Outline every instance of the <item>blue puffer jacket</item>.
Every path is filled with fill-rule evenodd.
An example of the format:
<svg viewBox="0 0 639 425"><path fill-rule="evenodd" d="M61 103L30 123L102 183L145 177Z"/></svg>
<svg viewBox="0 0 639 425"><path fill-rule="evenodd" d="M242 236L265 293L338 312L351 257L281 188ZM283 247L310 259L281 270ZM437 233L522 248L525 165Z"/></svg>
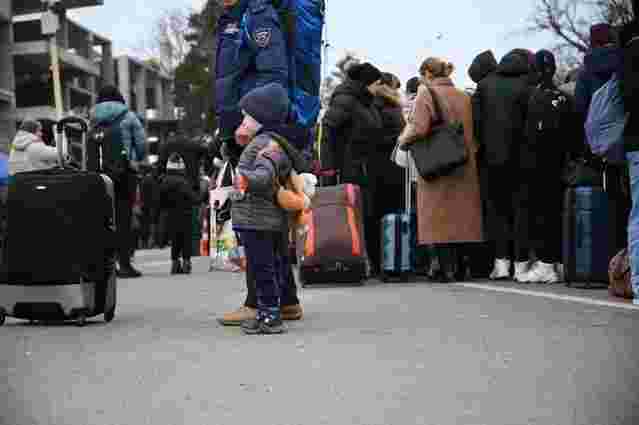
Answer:
<svg viewBox="0 0 639 425"><path fill-rule="evenodd" d="M95 124L107 124L115 121L119 116L127 111L125 117L120 123L123 140L122 141L129 154L129 159L133 161L142 161L145 156L145 132L143 127L135 112L129 111L127 106L119 102L110 101L96 104L92 114L92 119Z"/></svg>
<svg viewBox="0 0 639 425"><path fill-rule="evenodd" d="M243 35L246 48L243 52L248 53L250 66L247 77L243 79L241 87L242 95L257 87L261 87L270 83L278 83L287 89L289 85L289 59L287 43L278 11L273 5L271 0L250 0L245 16L245 23ZM283 3L280 7L287 7Z"/></svg>
<svg viewBox="0 0 639 425"><path fill-rule="evenodd" d="M236 127L240 124L242 118L238 106L241 80L247 69L249 56L245 54L241 55L243 27L243 17L248 4L248 0L242 0L231 9L225 10L218 21L217 51L216 62L216 112L220 120L219 124L222 135L231 136Z"/></svg>
<svg viewBox="0 0 639 425"><path fill-rule="evenodd" d="M270 83L278 83L287 89L289 85L289 62L286 42L278 12L270 0L240 0L234 8L225 12L218 22L219 29L216 71L216 108L220 123L220 131L223 136L230 137L242 120L238 105L239 99L255 88L264 86Z"/></svg>
<svg viewBox="0 0 639 425"><path fill-rule="evenodd" d="M621 50L611 47L593 48L584 58L584 66L582 71L578 77L575 90L575 97L576 109L584 123L586 119L593 94L606 83L617 70L621 61Z"/></svg>

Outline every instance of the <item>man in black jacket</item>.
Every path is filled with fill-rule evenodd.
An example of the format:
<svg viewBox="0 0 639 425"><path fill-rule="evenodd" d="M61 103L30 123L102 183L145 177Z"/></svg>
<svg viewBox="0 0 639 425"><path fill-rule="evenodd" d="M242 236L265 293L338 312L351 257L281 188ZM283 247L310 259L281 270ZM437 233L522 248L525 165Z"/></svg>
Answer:
<svg viewBox="0 0 639 425"><path fill-rule="evenodd" d="M524 49L514 49L502 58L494 75L480 81L473 99L473 112L481 118L477 123L477 137L481 145L485 176L484 182L488 210L488 237L495 242L496 257L491 279L504 279L509 277L512 260L511 244L514 238L513 230L519 187L519 148L525 136L524 129L531 86L534 82L532 64L533 60L532 53ZM525 264L515 264L515 272L524 273Z"/></svg>
<svg viewBox="0 0 639 425"><path fill-rule="evenodd" d="M536 62L535 66L540 76L540 83L533 91L530 99L526 124L526 136L520 148L520 193L518 209L519 213L515 229L518 242L516 257L518 263L528 263L531 249L536 249L537 259L526 273L517 276L518 282L547 283L556 283L561 279L556 266L561 263L561 215L563 194L562 173L569 148L569 140L574 134L573 106L568 96L559 90L553 82L557 67L554 56L550 51L542 50L535 55Z"/></svg>
<svg viewBox="0 0 639 425"><path fill-rule="evenodd" d="M169 223L169 231L171 243L171 274L190 274L192 269L191 263L192 249L192 221L193 207L200 201L199 190L195 191L186 173L185 159L175 152L168 157L166 174L162 177L160 185L160 206L168 211Z"/></svg>
<svg viewBox="0 0 639 425"><path fill-rule="evenodd" d="M483 218L483 228L486 235L486 242L482 244L481 249L475 249L473 253L469 257L472 278L487 278L491 272L495 257L495 248L492 239L488 233L489 226L488 219L488 174L486 170L485 156L482 141L480 138L481 124L481 104L480 93L475 92L472 98L473 116L473 133L479 147L477 154L477 167L479 176ZM498 78L496 73L498 64L496 58L490 49L479 54L473 61L468 71L470 78L478 85L485 80ZM490 86L490 82L485 82L483 86Z"/></svg>

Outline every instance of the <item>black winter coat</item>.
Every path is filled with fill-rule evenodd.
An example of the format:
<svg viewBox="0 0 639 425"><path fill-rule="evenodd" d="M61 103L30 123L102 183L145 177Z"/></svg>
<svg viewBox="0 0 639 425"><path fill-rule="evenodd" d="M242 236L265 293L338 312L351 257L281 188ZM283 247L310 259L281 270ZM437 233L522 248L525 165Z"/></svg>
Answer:
<svg viewBox="0 0 639 425"><path fill-rule="evenodd" d="M371 153L375 148L375 142L382 127L382 123L380 115L374 104L374 97L363 84L357 81L347 80L336 88L331 98L329 108L323 119L323 124L325 128L326 141L330 147L330 154L334 159L334 165L336 169L340 170L342 183L348 182L363 185L367 184L368 169Z"/></svg>
<svg viewBox="0 0 639 425"><path fill-rule="evenodd" d="M161 147L159 157L158 166L160 175L166 173L166 166L170 155L177 152L184 159L186 168L186 175L194 190L199 190L200 184L200 169L201 161L208 157L208 149L206 145L190 139L184 136L176 136Z"/></svg>
<svg viewBox="0 0 639 425"><path fill-rule="evenodd" d="M471 79L477 84L478 84L487 77L494 78L498 64L491 50L487 50L476 56L469 68L468 73ZM481 129L480 124L481 114L479 101L475 101L475 96L479 96L476 92L473 97L473 134L481 149L480 130Z"/></svg>
<svg viewBox="0 0 639 425"><path fill-rule="evenodd" d="M639 78L636 70L639 69L639 39L632 40L639 35L639 21L634 21L624 26L621 37L623 47L622 60L618 72L620 76L621 84L621 89L624 100L625 110L630 113L630 117L624 133L624 138L625 150L628 152L634 152L639 151Z"/></svg>
<svg viewBox="0 0 639 425"><path fill-rule="evenodd" d="M401 104L401 100L399 97L385 96L377 96L375 100L375 105L379 112L381 120L382 128L379 132L375 140L377 141L374 156L377 158L382 157L390 162L390 158L398 138L406 124L403 114L403 110Z"/></svg>
<svg viewBox="0 0 639 425"><path fill-rule="evenodd" d="M151 174L147 174L147 175L143 177L140 184L140 188L142 199L143 206L144 210L148 211L152 214L156 213L160 206L160 185L156 177Z"/></svg>
<svg viewBox="0 0 639 425"><path fill-rule="evenodd" d="M473 98L473 112L479 116L477 137L482 146L484 159L489 166L511 165L516 167L519 156L519 146L525 136L525 123L531 87L531 80L528 54L525 50L515 49L504 56L498 66L496 74L486 77L478 84L476 92Z"/></svg>
<svg viewBox="0 0 639 425"><path fill-rule="evenodd" d="M519 164L522 169L534 170L550 178L558 181L568 153L574 148L572 141L579 142L574 137L576 124L573 101L552 83L545 83L534 89L531 94L526 122L526 137L522 139Z"/></svg>
<svg viewBox="0 0 639 425"><path fill-rule="evenodd" d="M186 214L192 214L192 207L196 205L199 201L199 194L193 188L184 172L174 170L170 170L161 178L160 189L160 202L161 208L171 211L174 213L179 212Z"/></svg>

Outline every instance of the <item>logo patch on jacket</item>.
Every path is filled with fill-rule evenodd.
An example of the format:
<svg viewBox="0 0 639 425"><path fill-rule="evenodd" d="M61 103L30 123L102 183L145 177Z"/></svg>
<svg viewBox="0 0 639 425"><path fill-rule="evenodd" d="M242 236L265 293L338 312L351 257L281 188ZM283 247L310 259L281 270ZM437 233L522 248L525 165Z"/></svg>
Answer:
<svg viewBox="0 0 639 425"><path fill-rule="evenodd" d="M265 48L270 44L272 33L272 28L260 28L255 30L253 34L253 38L256 44L261 48Z"/></svg>

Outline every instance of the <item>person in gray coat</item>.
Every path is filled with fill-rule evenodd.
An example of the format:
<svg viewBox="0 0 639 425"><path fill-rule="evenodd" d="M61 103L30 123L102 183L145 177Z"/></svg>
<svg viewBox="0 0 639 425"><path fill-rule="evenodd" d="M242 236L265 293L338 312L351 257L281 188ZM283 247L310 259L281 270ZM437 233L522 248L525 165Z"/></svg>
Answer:
<svg viewBox="0 0 639 425"><path fill-rule="evenodd" d="M285 123L289 110L289 102L287 92L281 85L274 83L254 89L241 99L240 104L244 119L234 135L239 146L246 146L239 160L232 198L232 221L234 230L238 232L246 253L248 266L254 277L257 296L257 311L256 318L247 320L240 325L246 334L270 334L281 333L285 331L281 315L280 303L282 288L286 285L288 276L288 265L283 253L287 250L283 246L288 230L288 213L277 204L276 197L279 184L287 179L293 168L293 163L277 139L269 132L258 133L263 126L273 126Z"/></svg>

